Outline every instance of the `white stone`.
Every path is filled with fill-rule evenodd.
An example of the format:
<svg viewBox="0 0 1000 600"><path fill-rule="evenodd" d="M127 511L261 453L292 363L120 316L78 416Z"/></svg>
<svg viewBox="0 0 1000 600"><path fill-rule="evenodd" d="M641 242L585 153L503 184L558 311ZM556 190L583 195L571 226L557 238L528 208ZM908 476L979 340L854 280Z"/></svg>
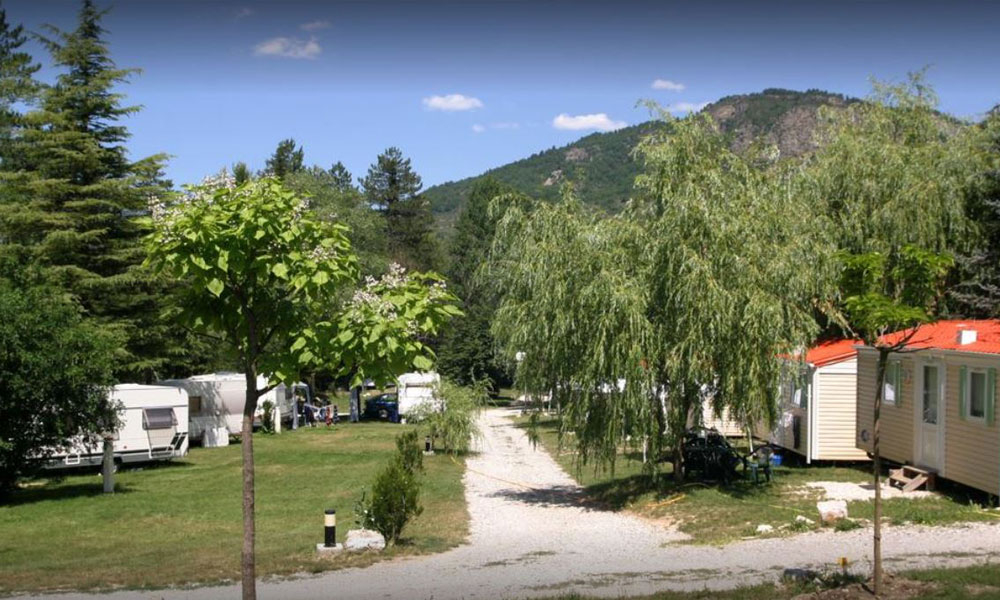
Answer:
<svg viewBox="0 0 1000 600"><path fill-rule="evenodd" d="M796 522L799 522L804 523L810 525L814 524L815 522L811 519L802 515L797 515L795 519Z"/></svg>
<svg viewBox="0 0 1000 600"><path fill-rule="evenodd" d="M380 551L384 549L386 545L383 535L373 530L361 529L349 530L343 547L349 551L358 551L373 550Z"/></svg>
<svg viewBox="0 0 1000 600"><path fill-rule="evenodd" d="M773 532L774 528L768 524L761 524L757 526L756 531L757 534L763 534Z"/></svg>
<svg viewBox="0 0 1000 600"><path fill-rule="evenodd" d="M831 500L829 501L821 501L817 503L817 508L819 512L821 521L825 523L832 523L848 517L847 502L843 500Z"/></svg>

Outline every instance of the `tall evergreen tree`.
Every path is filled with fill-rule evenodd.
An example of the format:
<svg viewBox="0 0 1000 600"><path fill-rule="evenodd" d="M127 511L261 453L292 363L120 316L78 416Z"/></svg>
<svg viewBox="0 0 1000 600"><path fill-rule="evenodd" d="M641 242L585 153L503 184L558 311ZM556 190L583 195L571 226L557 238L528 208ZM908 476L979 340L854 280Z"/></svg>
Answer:
<svg viewBox="0 0 1000 600"><path fill-rule="evenodd" d="M271 157L267 159L265 171L279 178L283 178L287 175L304 170L304 149L300 146L296 147L294 138L288 138L280 142Z"/></svg>
<svg viewBox="0 0 1000 600"><path fill-rule="evenodd" d="M241 185L251 179L251 174L249 169L245 162L241 161L234 164L232 168L233 176L236 184Z"/></svg>
<svg viewBox="0 0 1000 600"><path fill-rule="evenodd" d="M27 40L22 25L13 26L8 22L5 9L0 8L0 166L7 168L17 157L10 152L10 144L16 128L23 125L22 116L17 110L16 105L32 103L36 98L41 86L33 77L40 67L29 54L21 49Z"/></svg>
<svg viewBox="0 0 1000 600"><path fill-rule="evenodd" d="M18 159L4 164L0 179L4 191L0 208L0 236L8 249L20 254L41 268L46 280L79 301L85 315L101 326L119 331L125 341L117 356L118 376L146 380L172 373L171 366L183 361L183 338L170 329L159 317L165 282L141 268L144 251L140 241L148 230L140 217L148 210L150 200L163 196L168 186L162 178L162 154L131 162L124 144L130 135L120 119L136 112L138 107L122 105L124 97L114 89L129 79L135 69L118 69L110 56L101 23L104 13L90 0L83 1L76 29L68 32L47 25L47 37L39 37L50 52L53 65L61 71L54 84L42 90L37 108L27 113L10 144L10 153Z"/></svg>
<svg viewBox="0 0 1000 600"><path fill-rule="evenodd" d="M439 368L442 374L465 385L488 379L491 384L500 386L509 385L511 377L494 354L495 343L490 330L497 299L490 290L476 281L476 271L487 258L496 231L497 211L490 212L490 203L514 192L490 176L477 182L458 218L449 251L448 280L453 290L462 301L465 315L455 319L444 333L438 350Z"/></svg>
<svg viewBox="0 0 1000 600"><path fill-rule="evenodd" d="M412 169L410 159L404 157L398 148L391 147L377 157L376 162L369 167L366 177L362 179L362 188L371 207L383 213L390 257L407 268L423 270L432 268L436 265L438 248L432 235L432 217L428 203L418 194L422 187L421 177Z"/></svg>
<svg viewBox="0 0 1000 600"><path fill-rule="evenodd" d="M356 190L353 181L353 177L349 170L345 167L340 160L330 167L329 173L332 178L334 188L341 192L346 192Z"/></svg>

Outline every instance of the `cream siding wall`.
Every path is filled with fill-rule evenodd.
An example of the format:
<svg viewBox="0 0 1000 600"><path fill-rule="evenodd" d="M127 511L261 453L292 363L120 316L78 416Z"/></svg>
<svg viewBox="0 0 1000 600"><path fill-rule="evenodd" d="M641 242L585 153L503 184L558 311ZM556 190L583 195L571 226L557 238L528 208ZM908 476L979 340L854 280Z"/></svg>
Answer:
<svg viewBox="0 0 1000 600"><path fill-rule="evenodd" d="M724 409L723 413L721 417L716 417L713 412L710 400L706 399L703 403L702 410L702 422L705 427L717 429L723 435L727 437L739 437L744 435L744 430L736 420L732 418L728 409Z"/></svg>
<svg viewBox="0 0 1000 600"><path fill-rule="evenodd" d="M902 357L902 389L899 394L903 404L895 406L883 405L881 446L882 456L897 463L914 463L914 408L918 400L915 393L916 370L924 363L918 357L934 357L943 361L945 368L944 434L942 477L994 494L1000 493L1000 426L962 419L960 413L960 370L962 366L1000 369L1000 356L941 352L920 352ZM873 431L872 424L877 356L877 352L861 350L859 354L857 390L857 414L858 432ZM862 441L859 434L856 447L870 452L872 440Z"/></svg>
<svg viewBox="0 0 1000 600"><path fill-rule="evenodd" d="M882 457L898 463L911 463L913 459L913 384L915 379L914 362L911 354L900 358L902 368L901 389L895 394L901 401L894 406L883 403L881 418L881 438L880 449ZM876 389L877 352L861 349L858 354L857 397L857 415L856 442L858 448L867 452L872 452L873 420L873 412ZM861 438L867 431L867 441Z"/></svg>
<svg viewBox="0 0 1000 600"><path fill-rule="evenodd" d="M946 411L946 421L943 477L995 494L1000 493L1000 433L996 424L988 425L980 421L962 420L960 413L959 391L960 369L963 364L973 367L1000 368L1000 360L996 359L987 362L981 359L952 356L947 358Z"/></svg>
<svg viewBox="0 0 1000 600"><path fill-rule="evenodd" d="M817 400L814 404L816 432L815 458L819 460L867 460L867 453L856 448L857 375L849 369L843 368L831 370L822 367L817 374ZM852 366L856 364L854 360L845 362Z"/></svg>

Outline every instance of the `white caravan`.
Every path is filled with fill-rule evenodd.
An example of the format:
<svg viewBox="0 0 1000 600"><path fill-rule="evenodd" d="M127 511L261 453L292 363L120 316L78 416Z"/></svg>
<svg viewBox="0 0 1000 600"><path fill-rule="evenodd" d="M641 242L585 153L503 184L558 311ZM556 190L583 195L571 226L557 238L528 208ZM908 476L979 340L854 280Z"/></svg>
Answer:
<svg viewBox="0 0 1000 600"><path fill-rule="evenodd" d="M243 374L226 372L199 375L188 378L163 381L159 384L180 388L186 391L189 399L190 435L192 440L199 441L206 447L228 446L230 435L240 435L242 428L242 420L246 397L246 380ZM280 431L283 421L294 422L296 410L292 390L282 383L259 398L254 416L254 426L261 426L264 403L270 401L274 407L274 426L276 431ZM257 377L258 390L268 385L268 378L262 375ZM305 385L295 384L294 391ZM305 393L308 400L308 386Z"/></svg>
<svg viewBox="0 0 1000 600"><path fill-rule="evenodd" d="M112 388L109 399L118 404L120 426L114 435L114 459L116 464L123 464L167 460L186 455L188 450L188 394L183 390L171 387L130 384L120 384ZM49 457L44 466L54 469L82 466L100 465L103 461L103 441L97 437L89 442L79 439Z"/></svg>
<svg viewBox="0 0 1000 600"><path fill-rule="evenodd" d="M442 403L437 393L440 382L440 377L436 372L418 373L414 372L401 375L397 380L397 391L398 412L400 416L405 416L419 406L428 403L436 404L437 408L441 408Z"/></svg>

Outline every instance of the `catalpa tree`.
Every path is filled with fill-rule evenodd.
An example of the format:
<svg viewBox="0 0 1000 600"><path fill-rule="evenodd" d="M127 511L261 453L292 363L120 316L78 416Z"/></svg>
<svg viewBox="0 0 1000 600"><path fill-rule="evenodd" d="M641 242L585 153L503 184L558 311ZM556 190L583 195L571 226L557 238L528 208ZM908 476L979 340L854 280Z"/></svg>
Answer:
<svg viewBox="0 0 1000 600"><path fill-rule="evenodd" d="M339 374L352 373L355 381L368 377L383 381L412 368L427 369L432 365L433 352L419 339L436 333L446 319L459 313L455 298L436 275L409 275L396 267L380 280L369 279L358 289L358 263L342 225L320 220L309 210L308 201L285 189L277 179L267 178L237 184L225 174L168 203L154 202L151 208L156 227L148 242L147 264L178 279L175 315L183 324L228 344L235 351L246 379L247 390L242 425L244 535L241 561L243 598L255 598L253 417L259 397L281 383L294 381L302 370L324 368ZM267 375L267 384L258 388L258 374Z"/></svg>

